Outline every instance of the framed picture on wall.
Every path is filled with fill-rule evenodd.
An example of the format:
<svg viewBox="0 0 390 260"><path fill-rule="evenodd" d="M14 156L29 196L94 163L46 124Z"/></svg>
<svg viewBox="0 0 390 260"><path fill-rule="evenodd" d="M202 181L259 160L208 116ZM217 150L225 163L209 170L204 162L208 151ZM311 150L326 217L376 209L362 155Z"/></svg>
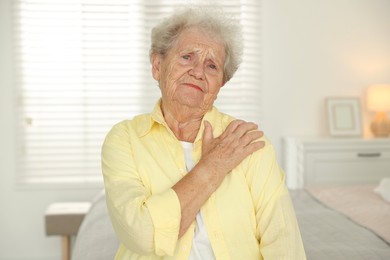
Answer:
<svg viewBox="0 0 390 260"><path fill-rule="evenodd" d="M360 99L356 97L337 97L333 98L326 98L326 106L327 110L329 131L331 136L355 136L357 137L362 135L362 127L360 105Z"/></svg>

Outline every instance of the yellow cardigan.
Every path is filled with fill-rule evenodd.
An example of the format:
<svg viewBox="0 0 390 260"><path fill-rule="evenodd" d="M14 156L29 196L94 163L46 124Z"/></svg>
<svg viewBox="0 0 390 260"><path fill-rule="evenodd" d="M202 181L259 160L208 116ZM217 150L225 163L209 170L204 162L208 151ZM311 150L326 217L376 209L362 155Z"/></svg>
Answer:
<svg viewBox="0 0 390 260"><path fill-rule="evenodd" d="M191 248L195 224L194 222L181 239L178 239L181 211L178 197L171 187L186 174L184 153L180 143L165 122L158 101L152 114L139 115L132 120L124 121L114 126L105 139L102 150L102 167L108 208L113 225L121 244L115 259L125 260L136 259L187 259ZM287 259L297 260L306 259L293 207L285 183L284 173L277 163L272 145L264 137L265 147L249 156L226 176L219 188L215 191L201 209L207 231L216 260ZM214 136L219 136L234 118L221 113L213 107L203 118L213 125ZM194 143L193 156L194 162L198 162L201 156L203 123Z"/></svg>

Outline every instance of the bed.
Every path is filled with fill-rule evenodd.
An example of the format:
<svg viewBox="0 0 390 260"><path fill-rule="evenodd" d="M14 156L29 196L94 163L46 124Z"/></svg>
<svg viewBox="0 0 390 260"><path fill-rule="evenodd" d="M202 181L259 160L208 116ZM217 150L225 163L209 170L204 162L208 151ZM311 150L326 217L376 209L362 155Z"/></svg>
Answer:
<svg viewBox="0 0 390 260"><path fill-rule="evenodd" d="M93 199L92 204L89 211L86 215L79 229L74 245L71 260L109 260L113 259L118 248L119 244L111 224L106 205L104 191L103 191Z"/></svg>
<svg viewBox="0 0 390 260"><path fill-rule="evenodd" d="M339 260L352 259L356 260L363 259L390 259L390 203L385 201L380 195L374 191L374 185L353 185L351 186L320 186L290 191L291 196L295 209L305 248L307 259L319 260L326 259ZM104 192L103 192L94 199L91 209L85 217L77 236L72 255L72 260L102 260L113 259L119 244L111 225L106 208Z"/></svg>
<svg viewBox="0 0 390 260"><path fill-rule="evenodd" d="M383 200L379 195L375 193L372 186L330 186L307 189L295 190L290 192L292 198L305 248L307 259L319 260L326 259L390 259L390 204ZM382 229L378 228L383 225Z"/></svg>

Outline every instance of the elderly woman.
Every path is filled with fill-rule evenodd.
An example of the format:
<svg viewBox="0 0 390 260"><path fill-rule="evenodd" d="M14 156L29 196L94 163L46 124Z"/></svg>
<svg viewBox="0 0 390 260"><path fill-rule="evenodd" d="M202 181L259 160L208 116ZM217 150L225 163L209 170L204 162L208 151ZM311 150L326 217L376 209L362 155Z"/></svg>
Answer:
<svg viewBox="0 0 390 260"><path fill-rule="evenodd" d="M152 30L152 44L150 52L153 78L158 82L162 94L152 113L138 116L131 120L124 121L114 126L107 136L102 149L102 163L108 209L116 233L121 243L115 259L295 259L306 259L293 208L285 184L284 174L276 162L273 147L254 123L237 120L218 111L213 105L219 91L239 67L241 53L240 30L234 23L206 11L187 9L168 18Z"/></svg>

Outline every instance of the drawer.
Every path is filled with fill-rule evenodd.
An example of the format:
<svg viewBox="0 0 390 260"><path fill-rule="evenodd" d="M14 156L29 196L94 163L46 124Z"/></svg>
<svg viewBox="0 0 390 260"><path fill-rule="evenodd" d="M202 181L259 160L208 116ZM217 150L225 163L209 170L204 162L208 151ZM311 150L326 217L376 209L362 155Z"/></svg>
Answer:
<svg viewBox="0 0 390 260"><path fill-rule="evenodd" d="M288 187L292 189L301 188L314 184L377 184L383 177L390 177L390 138L377 138L373 139L353 138L288 137L283 137L283 167L286 172L286 182Z"/></svg>
<svg viewBox="0 0 390 260"><path fill-rule="evenodd" d="M378 183L378 180L385 177L390 177L390 151L382 151L367 149L366 150L354 151L340 151L312 152L306 153L304 171L304 181L305 185L318 184L370 184L374 184Z"/></svg>

